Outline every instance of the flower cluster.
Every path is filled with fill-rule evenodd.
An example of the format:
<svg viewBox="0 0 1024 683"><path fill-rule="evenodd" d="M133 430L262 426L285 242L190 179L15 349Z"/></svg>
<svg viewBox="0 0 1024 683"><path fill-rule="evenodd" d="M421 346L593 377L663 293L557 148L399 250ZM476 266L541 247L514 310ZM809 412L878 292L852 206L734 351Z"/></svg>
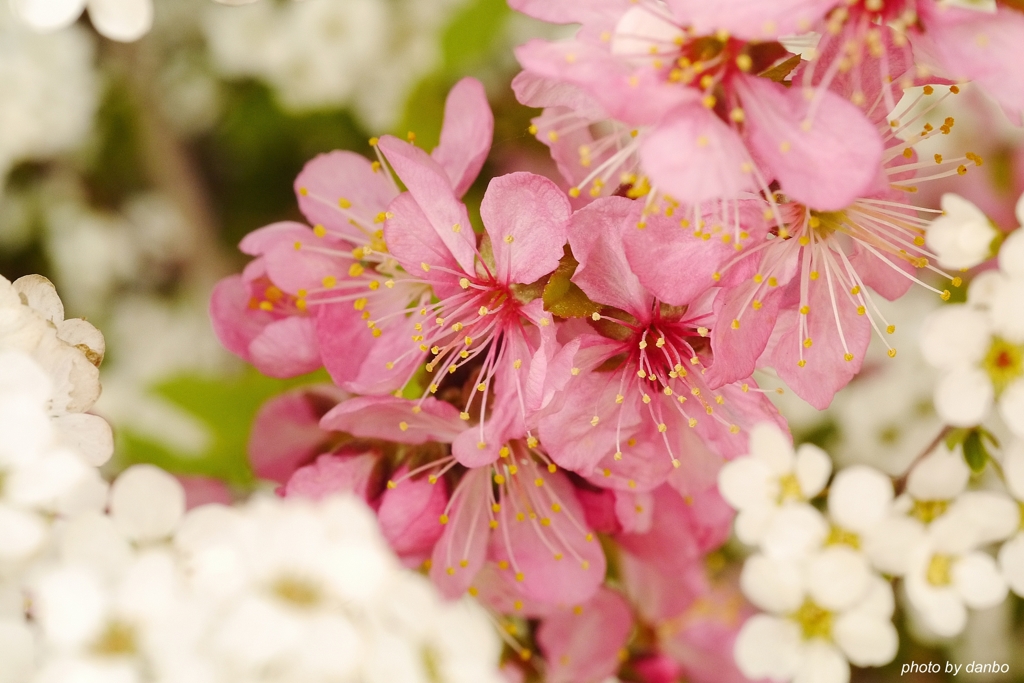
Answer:
<svg viewBox="0 0 1024 683"><path fill-rule="evenodd" d="M173 476L151 465L130 466L109 487L96 469L111 455L111 431L102 419L86 412L100 394L97 367L103 355L103 337L83 319L64 320L61 302L47 280L32 275L12 283L0 279L0 645L0 679L14 683L71 683L77 681L334 681L341 680L498 682L499 640L474 603L444 603L427 579L403 568L385 542L370 509L351 496L332 496L320 502L255 496L242 506L203 505L186 513L186 490Z"/></svg>
<svg viewBox="0 0 1024 683"><path fill-rule="evenodd" d="M239 246L254 260L217 286L210 306L214 327L225 346L270 376L289 377L325 368L334 384L297 390L268 402L256 422L250 454L258 475L278 482L281 496L319 499L343 490L361 497L377 512L385 538L409 567L421 567L447 598L472 594L503 620L520 675L540 666L549 680L599 680L625 666L645 680L722 680L735 675L844 681L849 665L880 665L896 655L892 589L880 574L903 574L925 621L939 631L915 565L942 536L912 514L916 483L897 498L889 478L870 468L849 468L835 477L825 517L810 504L830 479L830 458L808 446L793 453L779 415L751 374L768 367L810 405L822 410L860 370L873 331L893 358L895 324L884 317L875 297L896 300L915 284L947 301L962 278L942 268L970 268L989 253L975 235L943 237L912 199L921 182L962 175L983 162L978 155L919 157L920 142L952 133L952 117L935 127L927 117L960 88L952 82L974 75L1015 116L1024 106L1001 86L1020 75L996 45L1024 33L1024 15L1005 7L961 9L941 3L608 1L597 3L514 1L513 7L542 20L582 26L572 40L530 42L516 51L523 70L512 84L520 103L544 109L530 129L549 148L563 183L522 171L489 180L475 225L463 200L489 153L495 124L480 82L464 78L449 93L439 145L429 152L393 136L370 139L376 161L343 151L310 160L294 183L298 204L309 223L279 222L250 233ZM712 570L732 519L723 497L739 510L737 536L760 547L739 580L752 603L778 616L755 616L740 633L735 670L730 645L746 612L728 577ZM715 601L734 601L713 648L690 628ZM948 559L947 573L983 562L970 553L998 538L982 530ZM925 541L901 544L885 535L911 524ZM789 34L811 31L801 57ZM992 604L988 593L957 604ZM544 654L544 664L530 664L533 648Z"/></svg>
<svg viewBox="0 0 1024 683"><path fill-rule="evenodd" d="M736 658L741 670L750 677L780 680L849 681L849 665L876 666L891 662L897 651L897 631L891 622L896 601L888 577L902 578L906 605L924 630L946 638L962 632L968 609L994 607L1006 598L1008 584L1019 594L1021 565L1018 504L1024 461L1017 445L1004 459L1007 494L998 490L968 489L970 471L958 446L954 452L941 445L916 463L895 492L891 478L872 468L858 464L839 471L829 484L823 513L810 503L824 492L832 468L826 453L807 443L795 451L784 435L771 425L762 425L751 434L751 456L736 459L721 470L720 486L726 499L739 510L735 530L740 539L759 549L745 563L740 582L744 594L765 613L747 620L737 637ZM998 562L988 549L1018 533L998 550Z"/></svg>

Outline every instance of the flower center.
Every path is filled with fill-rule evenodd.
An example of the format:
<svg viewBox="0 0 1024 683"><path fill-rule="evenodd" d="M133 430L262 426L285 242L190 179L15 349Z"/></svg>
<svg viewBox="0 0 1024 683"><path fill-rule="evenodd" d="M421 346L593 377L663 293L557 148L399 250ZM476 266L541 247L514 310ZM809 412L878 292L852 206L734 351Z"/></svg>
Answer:
<svg viewBox="0 0 1024 683"><path fill-rule="evenodd" d="M981 365L989 376L994 386L997 395L1001 394L1008 386L1024 374L1024 347L1013 344L1001 338L995 337Z"/></svg>
<svg viewBox="0 0 1024 683"><path fill-rule="evenodd" d="M799 609L790 617L800 625L805 641L817 638L824 639L830 639L833 625L833 613L821 607L808 598Z"/></svg>
<svg viewBox="0 0 1024 683"><path fill-rule="evenodd" d="M126 623L114 620L108 623L103 632L93 645L91 650L97 655L113 657L134 654L137 650L134 628Z"/></svg>
<svg viewBox="0 0 1024 683"><path fill-rule="evenodd" d="M953 563L953 558L949 556L936 554L932 557L929 563L926 573L926 579L931 585L939 587L952 584L951 571Z"/></svg>
<svg viewBox="0 0 1024 683"><path fill-rule="evenodd" d="M788 501L801 501L804 499L801 487L796 475L792 473L788 473L779 478L779 484L778 503L781 504Z"/></svg>
<svg viewBox="0 0 1024 683"><path fill-rule="evenodd" d="M320 603L324 597L319 586L310 580L292 576L285 576L278 579L272 586L272 593L277 597L294 606L302 608L310 608Z"/></svg>
<svg viewBox="0 0 1024 683"><path fill-rule="evenodd" d="M849 531L840 527L833 525L830 530L829 535L826 540L826 545L846 545L859 550L861 546L859 535L854 532Z"/></svg>
<svg viewBox="0 0 1024 683"><path fill-rule="evenodd" d="M915 500L910 514L922 522L928 524L946 512L948 505L948 500Z"/></svg>

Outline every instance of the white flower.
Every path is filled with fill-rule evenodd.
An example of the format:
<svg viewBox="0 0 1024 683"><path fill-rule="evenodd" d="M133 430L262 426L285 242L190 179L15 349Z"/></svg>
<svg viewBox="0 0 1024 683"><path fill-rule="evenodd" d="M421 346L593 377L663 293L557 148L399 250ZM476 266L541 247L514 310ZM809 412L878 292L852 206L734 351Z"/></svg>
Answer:
<svg viewBox="0 0 1024 683"><path fill-rule="evenodd" d="M63 306L52 284L42 276L30 275L11 283L0 277L0 351L17 351L29 354L49 377L51 389L46 408L64 444L79 452L92 466L102 465L112 455L113 439L109 425L101 418L88 414L100 394L99 367L105 351L103 336L95 327L81 319L65 319Z"/></svg>
<svg viewBox="0 0 1024 683"><path fill-rule="evenodd" d="M925 238L927 247L935 253L939 265L944 268L965 270L977 266L990 256L990 248L993 241L999 234L985 214L972 203L956 194L949 193L942 195L941 204L944 213L928 226Z"/></svg>
<svg viewBox="0 0 1024 683"><path fill-rule="evenodd" d="M890 662L897 652L898 636L891 622L894 604L890 584L866 569L856 552L844 546L832 546L798 563L780 562L757 554L746 562L741 579L741 588L755 605L771 613L756 615L745 622L737 637L734 653L738 666L747 677L753 679L768 678L806 683L845 683L850 677L849 662L859 666L877 666Z"/></svg>
<svg viewBox="0 0 1024 683"><path fill-rule="evenodd" d="M822 450L811 444L803 444L795 451L786 435L775 424L763 423L752 428L750 436L751 455L735 459L724 466L719 474L719 488L726 501L738 510L735 527L738 538L747 544L757 544L766 533L779 509L787 503L804 502L814 497L822 490L831 472L831 461Z"/></svg>
<svg viewBox="0 0 1024 683"><path fill-rule="evenodd" d="M140 38L149 31L153 23L153 0L12 0L12 6L16 14L33 29L43 32L52 31L72 25L87 8L93 25L99 33L113 40L131 42Z"/></svg>
<svg viewBox="0 0 1024 683"><path fill-rule="evenodd" d="M987 273L972 284L968 294L969 304L944 307L929 317L921 334L922 351L929 363L946 373L935 388L935 409L947 423L956 426L975 426L986 418L994 405L1009 428L1018 436L1024 436L1024 232L1017 230L1004 241L999 257L1000 273ZM1024 213L1024 202L1018 202L1018 213Z"/></svg>
<svg viewBox="0 0 1024 683"><path fill-rule="evenodd" d="M22 352L9 351L0 353L0 444L0 575L7 566L20 564L40 551L48 538L50 518L55 515L75 511L83 507L99 507L105 487L97 472L75 452L59 443L57 432L46 410L52 391L50 378L32 357Z"/></svg>
<svg viewBox="0 0 1024 683"><path fill-rule="evenodd" d="M940 636L952 636L961 632L966 622L967 607L979 609L995 606L1007 596L1007 583L991 556L976 549L984 541L975 522L968 514L950 513L935 521L929 528L923 541L912 550L905 582L906 592L911 604L926 626Z"/></svg>

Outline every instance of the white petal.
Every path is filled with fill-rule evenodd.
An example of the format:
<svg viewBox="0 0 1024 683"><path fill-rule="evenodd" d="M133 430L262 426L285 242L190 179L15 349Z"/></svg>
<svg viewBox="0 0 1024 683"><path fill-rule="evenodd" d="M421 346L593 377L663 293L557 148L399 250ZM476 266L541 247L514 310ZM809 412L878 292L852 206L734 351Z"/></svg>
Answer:
<svg viewBox="0 0 1024 683"><path fill-rule="evenodd" d="M950 305L939 308L928 316L922 324L920 335L921 349L927 362L938 368L951 368L975 363L983 358L989 344L990 333L988 317L982 312L966 305Z"/></svg>
<svg viewBox="0 0 1024 683"><path fill-rule="evenodd" d="M844 611L865 596L872 575L866 559L862 554L846 546L837 546L827 547L812 558L807 567L807 584L808 592L814 601L822 607L831 611Z"/></svg>
<svg viewBox="0 0 1024 683"><path fill-rule="evenodd" d="M770 469L762 460L751 457L742 457L725 464L719 472L718 481L719 490L724 499L734 508L741 510L767 500L769 496L769 479L772 474Z"/></svg>
<svg viewBox="0 0 1024 683"><path fill-rule="evenodd" d="M952 371L940 380L935 388L934 401L936 412L950 425L961 427L975 426L982 422L988 414L994 400L994 392L990 379L983 371L973 368L959 368Z"/></svg>
<svg viewBox="0 0 1024 683"><path fill-rule="evenodd" d="M107 599L94 575L84 569L67 567L50 572L37 579L32 590L34 615L38 618L48 639L66 646L85 643L97 635L103 622L107 607Z"/></svg>
<svg viewBox="0 0 1024 683"><path fill-rule="evenodd" d="M1007 279L995 292L990 304L992 326L1001 336L1010 341L1017 343L1024 342L1024 277Z"/></svg>
<svg viewBox="0 0 1024 683"><path fill-rule="evenodd" d="M998 261L1000 270L1014 277L1024 277L1024 231L1017 229L1010 233L1006 238L1000 248ZM1017 217L1023 226L1024 221L1021 217L1024 213L1024 193L1017 202Z"/></svg>
<svg viewBox="0 0 1024 683"><path fill-rule="evenodd" d="M950 500L963 491L970 477L970 470L958 452L951 452L942 445L936 451L922 459L909 473L907 481L907 493L919 500Z"/></svg>
<svg viewBox="0 0 1024 683"><path fill-rule="evenodd" d="M990 244L997 234L986 215L970 202L957 195L948 193L943 195L941 202L945 214L932 222L926 229L926 245L937 255L939 264L945 269L966 269L975 267L988 258Z"/></svg>
<svg viewBox="0 0 1024 683"><path fill-rule="evenodd" d="M85 0L12 0L12 6L15 13L30 26L39 31L52 31L70 25L81 15L85 5Z"/></svg>
<svg viewBox="0 0 1024 683"><path fill-rule="evenodd" d="M792 503L784 506L774 515L761 541L761 546L764 552L771 557L782 559L800 557L820 547L828 533L828 524L817 510L808 504Z"/></svg>
<svg viewBox="0 0 1024 683"><path fill-rule="evenodd" d="M94 26L101 34L110 39L125 42L131 42L140 38L149 31L153 23L153 9L152 0L88 0L89 15Z"/></svg>
<svg viewBox="0 0 1024 683"><path fill-rule="evenodd" d="M1006 447L1004 459L1002 465L1009 491L1019 501L1024 501L1024 440L1015 439Z"/></svg>
<svg viewBox="0 0 1024 683"><path fill-rule="evenodd" d="M50 280L41 275L33 274L16 279L12 284L24 302L37 313L56 326L62 323L64 319L64 308L56 289ZM63 3L51 1L36 4L60 5ZM77 12L81 14L81 3Z"/></svg>
<svg viewBox="0 0 1024 683"><path fill-rule="evenodd" d="M169 536L177 527L185 511L185 496L183 487L176 479L159 468L149 465L135 465L124 471L111 486L110 501L110 511L119 529L129 538L136 540L157 540Z"/></svg>
<svg viewBox="0 0 1024 683"><path fill-rule="evenodd" d="M925 540L925 529L921 522L912 518L894 515L885 519L863 535L862 540L864 552L879 571L897 576L901 576L907 572L910 555L915 548Z"/></svg>
<svg viewBox="0 0 1024 683"><path fill-rule="evenodd" d="M1007 585L993 558L985 553L973 552L956 561L951 572L954 585L962 597L967 606L977 609L991 607L1003 601L1007 595Z"/></svg>
<svg viewBox="0 0 1024 683"><path fill-rule="evenodd" d="M792 683L847 683L850 679L850 669L846 660L837 648L822 641L812 641L804 646L802 666L794 678Z"/></svg>
<svg viewBox="0 0 1024 683"><path fill-rule="evenodd" d="M1018 380L1010 384L1001 395L998 402L998 408L1000 415L1009 428L1017 437L1024 438L1024 381Z"/></svg>
<svg viewBox="0 0 1024 683"><path fill-rule="evenodd" d="M61 559L67 563L86 566L106 578L112 579L120 574L128 564L132 556L132 550L128 542L117 530L111 516L98 512L90 512L79 515L60 527L58 545Z"/></svg>
<svg viewBox="0 0 1024 683"><path fill-rule="evenodd" d="M748 558L743 567L740 579L740 587L745 596L755 605L765 611L781 614L792 612L799 608L803 601L804 593L799 565L793 562L789 562L774 560L758 553Z"/></svg>
<svg viewBox="0 0 1024 683"><path fill-rule="evenodd" d="M53 420L54 426L58 433L60 441L74 450L91 466L98 467L106 463L113 453L113 435L109 423L101 417L85 413L69 413L60 416Z"/></svg>
<svg viewBox="0 0 1024 683"><path fill-rule="evenodd" d="M999 566L1008 583L1011 590L1019 596L1024 597L1024 532L1007 541L1001 548L998 557Z"/></svg>
<svg viewBox="0 0 1024 683"><path fill-rule="evenodd" d="M0 560L15 561L27 559L41 548L46 538L47 528L42 518L33 513L17 509L4 505L0 505Z"/></svg>
<svg viewBox="0 0 1024 683"><path fill-rule="evenodd" d="M802 444L796 451L794 470L802 492L805 498L810 499L817 495L824 487L831 473L832 463L828 455L820 448L812 444Z"/></svg>
<svg viewBox="0 0 1024 683"><path fill-rule="evenodd" d="M738 633L734 648L735 661L745 676L753 680L768 678L779 680L789 680L795 675L801 663L802 640L798 625L792 621L761 614L752 617L745 622Z"/></svg>
<svg viewBox="0 0 1024 683"><path fill-rule="evenodd" d="M969 306L976 308L989 308L996 293L1002 285L1007 276L998 270L987 270L976 275L970 283L967 294L967 302Z"/></svg>
<svg viewBox="0 0 1024 683"><path fill-rule="evenodd" d="M754 426L750 433L749 443L752 456L761 460L767 464L775 474L780 475L790 473L793 467L794 453L790 438L775 423L763 422Z"/></svg>
<svg viewBox="0 0 1024 683"><path fill-rule="evenodd" d="M20 620L5 618L0 618L0 683L22 683L30 679L34 661L34 636L25 623Z"/></svg>
<svg viewBox="0 0 1024 683"><path fill-rule="evenodd" d="M895 600L891 583L877 574L871 574L868 587L862 600L845 614L859 614L883 621L891 620L895 607Z"/></svg>
<svg viewBox="0 0 1024 683"><path fill-rule="evenodd" d="M5 351L0 354L0 394L15 393L20 396L27 404L44 407L52 392L52 381L45 371L29 354L19 351Z"/></svg>
<svg viewBox="0 0 1024 683"><path fill-rule="evenodd" d="M8 498L21 506L48 509L54 507L61 498L71 493L78 484L88 476L89 470L77 455L66 449L58 449L46 453L10 474L5 484L8 489Z"/></svg>
<svg viewBox="0 0 1024 683"><path fill-rule="evenodd" d="M890 620L877 619L858 612L839 616L833 627L833 636L838 646L852 663L858 666L880 666L892 661L898 651L898 634Z"/></svg>
<svg viewBox="0 0 1024 683"><path fill-rule="evenodd" d="M1018 529L1020 520L1019 505L1005 494L989 491L967 491L960 495L947 512L948 515L964 515L975 528L977 543L981 545L1006 539Z"/></svg>
<svg viewBox="0 0 1024 683"><path fill-rule="evenodd" d="M837 474L830 488L828 498L828 507L831 517L840 527L855 531L863 531L878 523L888 514L894 495L891 479L876 469L862 465L856 465L844 469Z"/></svg>
<svg viewBox="0 0 1024 683"><path fill-rule="evenodd" d="M759 545L770 525L778 508L773 505L764 504L756 506L752 506L740 511L734 519L734 528L737 538L742 542L748 545Z"/></svg>
<svg viewBox="0 0 1024 683"><path fill-rule="evenodd" d="M956 635L962 631L966 623L967 611L958 592L949 587L937 589L927 584L923 576L919 577L915 575L912 579L908 578L906 585L907 593L911 603L927 627L939 636L950 637Z"/></svg>

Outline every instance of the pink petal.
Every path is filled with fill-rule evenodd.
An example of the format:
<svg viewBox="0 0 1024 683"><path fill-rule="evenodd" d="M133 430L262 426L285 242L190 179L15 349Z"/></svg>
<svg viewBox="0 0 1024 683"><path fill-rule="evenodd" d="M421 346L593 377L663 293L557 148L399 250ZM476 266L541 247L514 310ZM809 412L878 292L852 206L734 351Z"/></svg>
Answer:
<svg viewBox="0 0 1024 683"><path fill-rule="evenodd" d="M584 681L602 681L616 673L621 663L619 656L625 645L633 624L630 607L618 593L603 587L598 593L585 604L574 608L560 610L543 619L536 633L537 642L548 664L545 679L550 683L578 683Z"/></svg>
<svg viewBox="0 0 1024 683"><path fill-rule="evenodd" d="M339 493L351 493L370 503L372 490L374 471L380 459L380 454L369 452L361 455L346 455L324 454L319 456L314 463L301 467L293 473L284 488L284 497L299 497L320 500L328 496Z"/></svg>
<svg viewBox="0 0 1024 683"><path fill-rule="evenodd" d="M666 0L678 20L689 25L696 35L712 34L719 30L723 30L739 38L751 40L759 39L764 40L797 33L805 33L830 10L837 5L835 0L773 0L769 3L758 0L715 0L711 2L699 0Z"/></svg>
<svg viewBox="0 0 1024 683"><path fill-rule="evenodd" d="M473 266L467 270L455 260L441 236L436 231L413 196L404 192L389 205L389 217L384 226L384 234L389 253L396 258L405 269L416 277L430 283L439 297L447 297L461 292L458 283L459 277L453 273L475 273ZM465 224L459 222L460 230L473 231L467 220Z"/></svg>
<svg viewBox="0 0 1024 683"><path fill-rule="evenodd" d="M614 21L622 12L622 3L618 0L589 0L584 3L574 0L510 0L509 4L514 10L543 21L559 24L587 23L602 19L606 21Z"/></svg>
<svg viewBox="0 0 1024 683"><path fill-rule="evenodd" d="M735 248L737 238L731 226L721 226L718 220L708 215L706 228L698 230L686 216L657 214L646 217L644 229L626 228L623 233L625 252L631 266L643 285L661 301L673 305L686 305L717 284L713 276L721 270L723 265L740 254ZM750 235L750 243L755 244L764 237L767 230L760 202L743 201L738 203L738 215L740 228ZM697 231L710 233L717 230L708 240L694 235ZM685 219L685 228L680 222Z"/></svg>
<svg viewBox="0 0 1024 683"><path fill-rule="evenodd" d="M399 192L384 172L374 172L371 162L361 155L348 151L334 151L319 155L308 162L296 178L294 185L300 209L312 225L322 225L333 235L347 239L356 245L366 243L366 234L349 221L355 219L366 225L384 210Z"/></svg>
<svg viewBox="0 0 1024 683"><path fill-rule="evenodd" d="M922 59L938 66L951 78L959 80L972 80L999 103L1010 118L1020 125L1024 108L1024 71L1021 67L1021 61L1024 56L1024 14L1005 5L999 5L993 14L923 3L922 11L923 34L911 33L915 51Z"/></svg>
<svg viewBox="0 0 1024 683"><path fill-rule="evenodd" d="M477 601L495 613L513 615L524 618L535 618L544 617L554 612L557 608L524 596L513 583L508 582L504 577L504 572L493 562L487 562L471 581L471 592Z"/></svg>
<svg viewBox="0 0 1024 683"><path fill-rule="evenodd" d="M443 525L442 535L434 547L431 561L430 576L442 595L450 599L460 597L465 593L484 564L490 530L488 523L489 495L491 484L489 467L467 471L453 495L453 503L446 522L442 523L435 518L434 522Z"/></svg>
<svg viewBox="0 0 1024 683"><path fill-rule="evenodd" d="M430 441L449 443L465 428L465 423L459 419L459 410L450 404L430 397L420 402L407 400L391 396L359 397L342 402L324 416L320 424L323 429L345 432L361 438L377 438L409 444L421 444Z"/></svg>
<svg viewBox="0 0 1024 683"><path fill-rule="evenodd" d="M318 238L311 229L306 228L303 234L294 234L294 239L285 244L279 244L266 250L264 258L268 276L275 285L289 294L296 295L302 290L315 292L324 289L324 279L330 277L341 283L351 279L348 273L349 268L353 262L350 256L351 248L348 244L332 237ZM327 250L346 254L347 258L337 253L327 253Z"/></svg>
<svg viewBox="0 0 1024 683"><path fill-rule="evenodd" d="M770 338L775 325L782 294L782 287L774 288L765 294L759 294L761 305L758 309L751 308L755 290L761 286L751 281L742 285L725 293L715 301L716 323L711 331L711 344L714 351L714 361L705 378L711 388L715 388L745 379L751 375Z"/></svg>
<svg viewBox="0 0 1024 683"><path fill-rule="evenodd" d="M573 254L579 265L572 279L592 300L624 310L641 319L648 319L652 300L631 268L623 249L623 231L635 230L643 208L643 203L620 197L609 197L597 200L575 213L569 221L568 237Z"/></svg>
<svg viewBox="0 0 1024 683"><path fill-rule="evenodd" d="M461 197L476 178L490 150L493 135L494 119L482 84L474 78L463 78L450 91L445 104L444 124L441 132L439 145L434 149L431 155L446 172L456 195Z"/></svg>
<svg viewBox="0 0 1024 683"><path fill-rule="evenodd" d="M888 300L893 301L903 296L911 288L914 283L908 276L914 275L916 268L906 260L892 256L887 256L880 258L863 247L859 242L855 242L852 251L849 255L849 260L854 270L866 285Z"/></svg>
<svg viewBox="0 0 1024 683"><path fill-rule="evenodd" d="M578 86L595 99L610 117L621 120L629 125L650 125L658 122L671 110L681 105L696 102L700 96L694 89L677 87L652 70L635 70L624 61L611 54L606 45L594 45L578 40L551 42L534 40L516 49L516 56L523 68L536 76Z"/></svg>
<svg viewBox="0 0 1024 683"><path fill-rule="evenodd" d="M699 204L708 200L723 198L735 198L746 192L756 192L758 187L750 158L738 134L701 104L688 104L673 111L658 125L644 136L640 151L643 167L657 188L683 204Z"/></svg>
<svg viewBox="0 0 1024 683"><path fill-rule="evenodd" d="M390 136L380 138L378 145L397 175L409 190L409 194L421 211L420 216L412 215L407 219L402 215L408 210L406 201L395 200L389 209L397 217L388 220L385 226L385 238L390 252L396 256L410 272L420 272L421 263L451 267L455 264L464 272L474 273L475 237L465 206L456 198L445 170L427 154L415 146Z"/></svg>
<svg viewBox="0 0 1024 683"><path fill-rule="evenodd" d="M252 364L263 373L271 377L286 378L305 374L321 368L322 364L313 320L305 317L288 317L270 323L250 344L249 351Z"/></svg>
<svg viewBox="0 0 1024 683"><path fill-rule="evenodd" d="M322 386L293 390L272 398L261 406L255 417L247 449L251 466L258 477L284 484L298 467L309 462L327 448L331 434L319 426L320 418L337 403L345 398L344 393L329 384Z"/></svg>
<svg viewBox="0 0 1024 683"><path fill-rule="evenodd" d="M527 476L531 479L519 487L512 487L508 496L503 497L498 519L499 528L492 537L490 556L498 562L507 562L509 567L504 573L505 578L528 598L554 605L571 606L587 601L598 589L605 577L606 563L604 553L596 537L582 526L584 518L583 511L568 480L560 472L540 474L538 467L535 472L521 471L520 476ZM536 510L536 519L525 514L521 520L515 511ZM534 478L543 478L543 486L535 486ZM559 505L559 512L550 511L553 504Z"/></svg>
<svg viewBox="0 0 1024 683"><path fill-rule="evenodd" d="M232 274L216 284L211 295L209 312L213 329L221 343L228 350L249 362L250 358L249 345L276 318L270 313L250 306L251 295L241 276Z"/></svg>
<svg viewBox="0 0 1024 683"><path fill-rule="evenodd" d="M622 491L615 491L615 512L624 532L629 533L645 533L649 531L652 523L653 505L653 498L650 492L635 493Z"/></svg>
<svg viewBox="0 0 1024 683"><path fill-rule="evenodd" d="M414 558L421 561L427 557L445 528L437 522L448 501L447 486L443 478L431 485L427 477L402 479L409 469L404 466L392 476L392 480L397 482L394 488L387 488L382 495L378 512L378 519L382 532L391 546L400 556Z"/></svg>
<svg viewBox="0 0 1024 683"><path fill-rule="evenodd" d="M197 476L176 476L185 491L186 501L186 508L190 510L201 505L212 504L230 505L233 501L233 497L227 486L222 480L209 477Z"/></svg>
<svg viewBox="0 0 1024 683"><path fill-rule="evenodd" d="M791 309L780 314L777 328L766 353L769 361L783 381L798 395L820 411L827 408L836 392L848 383L860 369L871 335L870 323L866 316L859 316L840 285L836 284L836 303L834 309L824 274L809 287L807 323L812 346L806 348L799 327L799 312ZM846 353L841 341L839 326L853 360L843 360ZM801 350L806 364L802 367L798 365Z"/></svg>
<svg viewBox="0 0 1024 683"><path fill-rule="evenodd" d="M319 306L315 320L316 332L325 366L334 382L345 390L360 394L378 395L390 393L402 387L412 376L423 359L423 353L409 353L409 339L414 333L415 319L400 316L381 328L381 336L375 337L362 318L362 314L346 302Z"/></svg>
<svg viewBox="0 0 1024 683"><path fill-rule="evenodd" d="M705 588L703 554L707 547L707 539L703 538L702 525L696 514L697 501L686 502L672 487L662 486L654 492L654 507L651 530L643 534L621 534L616 539L622 550L620 561L621 578L630 600L646 618L655 621L675 616L685 610Z"/></svg>
<svg viewBox="0 0 1024 683"><path fill-rule="evenodd" d="M560 107L574 112L581 117L599 120L607 119L608 115L593 98L580 87L553 79L543 77L527 71L522 71L512 80L512 88L519 102L529 107L542 108Z"/></svg>
<svg viewBox="0 0 1024 683"><path fill-rule="evenodd" d="M827 211L841 210L865 193L879 175L883 146L876 128L856 106L830 91L814 91L815 102L813 113L805 89L787 88L763 78L742 75L736 82L746 111L747 139L759 158L791 198L816 210Z"/></svg>
<svg viewBox="0 0 1024 683"><path fill-rule="evenodd" d="M578 499L583 507L587 526L600 533L609 534L619 533L623 530L616 512L617 497L615 491L608 489L598 489L580 488L576 491Z"/></svg>
<svg viewBox="0 0 1024 683"><path fill-rule="evenodd" d="M563 255L563 247L566 241L566 224L571 212L568 198L551 180L530 173L518 172L495 178L489 184L481 205L481 217L490 240L497 270L496 279L503 284L519 283L529 284L554 271Z"/></svg>
<svg viewBox="0 0 1024 683"><path fill-rule="evenodd" d="M239 248L243 253L254 256L258 256L281 244L291 244L309 234L310 228L303 224L291 221L284 221L265 226L251 232L245 236L239 244Z"/></svg>

